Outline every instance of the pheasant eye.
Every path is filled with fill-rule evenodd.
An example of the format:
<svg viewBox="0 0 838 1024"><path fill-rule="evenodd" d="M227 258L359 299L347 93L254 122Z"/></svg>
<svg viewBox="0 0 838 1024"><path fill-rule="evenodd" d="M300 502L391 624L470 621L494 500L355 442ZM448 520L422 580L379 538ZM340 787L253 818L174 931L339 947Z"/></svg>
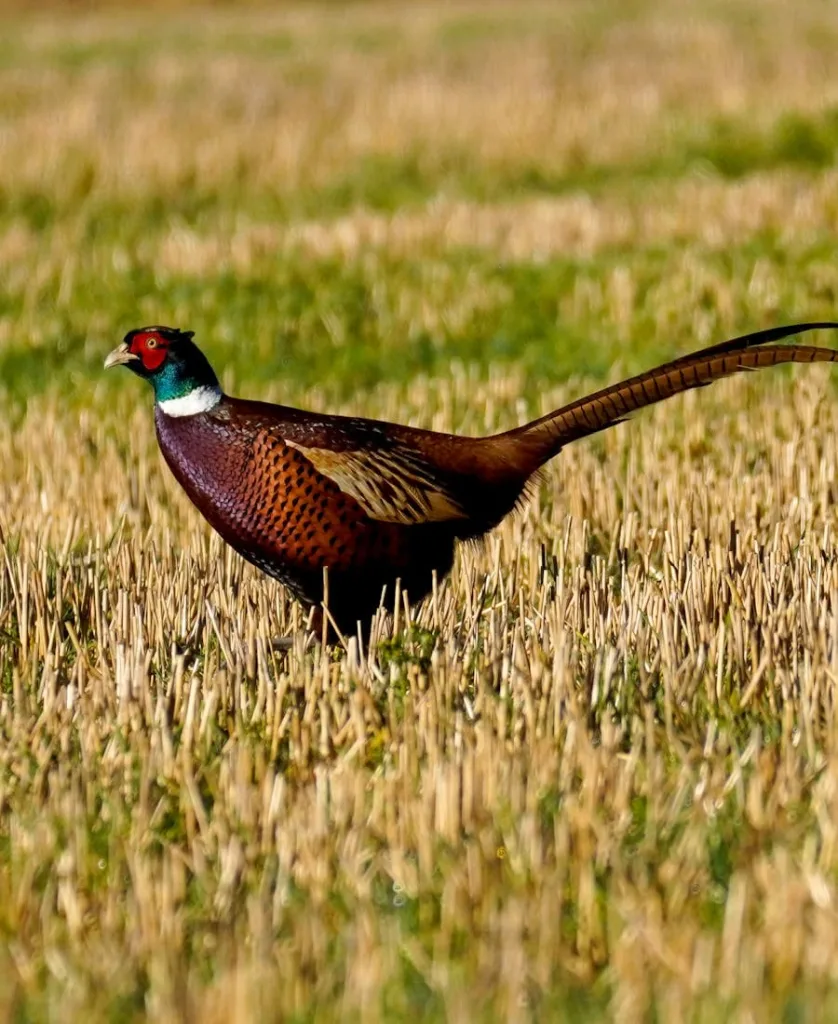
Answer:
<svg viewBox="0 0 838 1024"><path fill-rule="evenodd" d="M167 357L167 347L165 341L156 334L150 334L145 336L141 340L141 351L140 353L145 370L149 372L154 372L161 368Z"/></svg>

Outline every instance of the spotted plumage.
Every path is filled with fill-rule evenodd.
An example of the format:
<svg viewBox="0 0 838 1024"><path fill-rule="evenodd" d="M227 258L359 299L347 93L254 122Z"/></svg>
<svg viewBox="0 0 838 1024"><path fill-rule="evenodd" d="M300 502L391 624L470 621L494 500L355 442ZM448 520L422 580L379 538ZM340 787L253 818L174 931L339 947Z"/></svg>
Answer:
<svg viewBox="0 0 838 1024"><path fill-rule="evenodd" d="M517 506L535 472L569 442L616 424L638 409L737 372L792 362L837 361L838 352L825 348L775 344L784 338L833 323L812 323L772 329L722 343L607 388L514 430L481 439L428 431L372 420L320 414L225 396L211 367L188 333L161 326L132 330L104 365L124 364L152 383L156 395L155 422L160 449L173 474L210 525L242 556L284 584L304 604L317 605L323 601L323 569L328 569L328 609L340 631L354 633L359 620L364 627L382 600L392 598L396 578L414 601L429 593L434 573L441 578L452 566L455 542L482 536Z"/></svg>

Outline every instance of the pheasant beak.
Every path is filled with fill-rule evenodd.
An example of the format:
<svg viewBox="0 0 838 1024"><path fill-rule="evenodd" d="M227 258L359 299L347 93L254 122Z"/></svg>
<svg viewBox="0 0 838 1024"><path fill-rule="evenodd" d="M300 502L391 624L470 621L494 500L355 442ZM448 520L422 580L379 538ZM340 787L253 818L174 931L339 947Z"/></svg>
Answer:
<svg viewBox="0 0 838 1024"><path fill-rule="evenodd" d="M123 342L109 354L105 360L104 365L105 369L139 360L140 357L136 353L131 352L127 343Z"/></svg>

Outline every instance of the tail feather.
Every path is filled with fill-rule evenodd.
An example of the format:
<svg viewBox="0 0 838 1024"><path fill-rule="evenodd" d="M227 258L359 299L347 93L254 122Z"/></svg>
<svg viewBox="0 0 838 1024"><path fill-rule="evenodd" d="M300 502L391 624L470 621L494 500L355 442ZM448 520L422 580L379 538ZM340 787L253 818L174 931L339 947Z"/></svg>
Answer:
<svg viewBox="0 0 838 1024"><path fill-rule="evenodd" d="M836 322L813 322L773 328L732 339L680 358L592 394L502 435L496 435L496 440L523 442L535 461L533 469L550 459L563 447L570 442L616 425L638 410L683 392L706 385L736 373L790 363L838 362L838 351L819 347L769 344L810 330L838 328Z"/></svg>

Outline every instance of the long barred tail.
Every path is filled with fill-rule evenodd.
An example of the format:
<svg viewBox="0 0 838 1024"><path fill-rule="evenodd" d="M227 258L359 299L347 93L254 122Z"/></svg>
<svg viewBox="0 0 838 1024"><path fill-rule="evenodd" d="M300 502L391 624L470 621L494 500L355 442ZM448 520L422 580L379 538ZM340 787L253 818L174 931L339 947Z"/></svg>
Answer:
<svg viewBox="0 0 838 1024"><path fill-rule="evenodd" d="M592 394L502 435L496 435L497 440L524 442L540 466L570 442L616 425L638 410L685 391L704 386L736 373L790 363L838 362L838 351L811 346L775 345L770 344L811 330L838 328L837 322L812 322L768 329L733 339L685 356Z"/></svg>

